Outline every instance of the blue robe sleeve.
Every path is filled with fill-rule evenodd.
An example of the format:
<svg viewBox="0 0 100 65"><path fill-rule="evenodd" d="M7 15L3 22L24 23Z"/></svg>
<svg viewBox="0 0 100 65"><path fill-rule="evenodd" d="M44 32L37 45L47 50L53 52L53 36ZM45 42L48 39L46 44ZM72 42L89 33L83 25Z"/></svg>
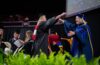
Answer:
<svg viewBox="0 0 100 65"><path fill-rule="evenodd" d="M69 38L71 38L67 35L70 30L75 30L75 24L74 24L67 20L64 20L64 29L67 37Z"/></svg>

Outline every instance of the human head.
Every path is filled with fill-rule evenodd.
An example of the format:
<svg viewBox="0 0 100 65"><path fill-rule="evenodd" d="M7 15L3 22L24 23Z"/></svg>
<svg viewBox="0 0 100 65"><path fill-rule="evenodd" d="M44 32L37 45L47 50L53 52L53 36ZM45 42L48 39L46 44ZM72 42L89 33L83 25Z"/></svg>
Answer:
<svg viewBox="0 0 100 65"><path fill-rule="evenodd" d="M2 28L0 28L0 35L3 35L4 32Z"/></svg>
<svg viewBox="0 0 100 65"><path fill-rule="evenodd" d="M32 32L33 31L29 30L28 31L27 30L25 34L26 36L27 37L31 37L32 36Z"/></svg>
<svg viewBox="0 0 100 65"><path fill-rule="evenodd" d="M83 19L84 15L83 14L80 14L76 15L76 16L75 20L77 25L82 24L83 23Z"/></svg>
<svg viewBox="0 0 100 65"><path fill-rule="evenodd" d="M39 17L39 21L44 21L42 22L47 21L46 16L47 15L42 15Z"/></svg>
<svg viewBox="0 0 100 65"><path fill-rule="evenodd" d="M20 36L20 32L18 31L14 31L14 32L13 34L14 38L18 39Z"/></svg>

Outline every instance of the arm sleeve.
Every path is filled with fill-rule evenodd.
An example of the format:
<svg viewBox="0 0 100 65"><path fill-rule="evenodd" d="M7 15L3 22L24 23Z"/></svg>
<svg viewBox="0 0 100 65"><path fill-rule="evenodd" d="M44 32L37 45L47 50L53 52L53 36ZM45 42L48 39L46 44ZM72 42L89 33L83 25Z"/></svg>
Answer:
<svg viewBox="0 0 100 65"><path fill-rule="evenodd" d="M51 17L53 18L48 19L45 23L43 27L43 31L46 31L54 25L57 21L55 18L56 17Z"/></svg>
<svg viewBox="0 0 100 65"><path fill-rule="evenodd" d="M66 34L68 38L71 38L67 35L68 33L68 32L72 30L72 31L75 30L75 24L74 24L67 20L64 20L64 29Z"/></svg>

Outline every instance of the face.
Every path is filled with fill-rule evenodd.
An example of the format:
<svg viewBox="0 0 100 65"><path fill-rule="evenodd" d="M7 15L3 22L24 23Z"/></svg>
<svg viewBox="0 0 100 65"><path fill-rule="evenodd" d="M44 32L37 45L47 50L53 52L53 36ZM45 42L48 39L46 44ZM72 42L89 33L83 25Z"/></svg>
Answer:
<svg viewBox="0 0 100 65"><path fill-rule="evenodd" d="M38 19L42 21L43 21L43 22L47 20L45 15L42 16Z"/></svg>
<svg viewBox="0 0 100 65"><path fill-rule="evenodd" d="M76 16L76 20L75 18L76 24L82 24L82 19L80 17Z"/></svg>
<svg viewBox="0 0 100 65"><path fill-rule="evenodd" d="M14 33L14 38L19 38L19 34L15 32Z"/></svg>
<svg viewBox="0 0 100 65"><path fill-rule="evenodd" d="M0 35L3 35L3 29L0 29Z"/></svg>

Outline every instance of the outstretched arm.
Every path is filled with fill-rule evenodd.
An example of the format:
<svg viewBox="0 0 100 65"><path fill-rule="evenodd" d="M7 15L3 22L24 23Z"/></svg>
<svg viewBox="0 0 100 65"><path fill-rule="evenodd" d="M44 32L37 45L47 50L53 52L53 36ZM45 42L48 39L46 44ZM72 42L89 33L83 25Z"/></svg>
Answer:
<svg viewBox="0 0 100 65"><path fill-rule="evenodd" d="M49 29L50 28L56 23L59 22L56 20L60 20L59 19L66 16L66 13L65 12L55 17L53 17L47 20L43 28L44 31Z"/></svg>
<svg viewBox="0 0 100 65"><path fill-rule="evenodd" d="M65 18L66 16L66 12L64 12L54 18L56 19L56 20L61 18Z"/></svg>

